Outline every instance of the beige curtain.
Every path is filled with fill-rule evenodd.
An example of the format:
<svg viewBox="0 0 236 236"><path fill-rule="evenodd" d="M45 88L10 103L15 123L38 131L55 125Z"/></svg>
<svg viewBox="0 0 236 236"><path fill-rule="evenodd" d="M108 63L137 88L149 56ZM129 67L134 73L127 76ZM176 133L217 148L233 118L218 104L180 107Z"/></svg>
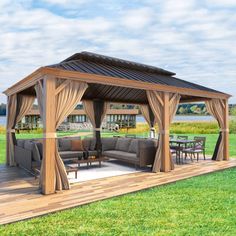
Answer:
<svg viewBox="0 0 236 236"><path fill-rule="evenodd" d="M156 121L158 125L159 131L160 134L168 133L169 135L169 130L164 130L163 127L163 123L162 119L164 106L163 93L164 92L152 91L147 91L147 96L149 103L150 106L154 114ZM162 141L162 136L163 135L159 135L159 142L153 166L153 172L158 172L162 170L161 155L162 157L162 145L163 139ZM180 94L175 94L169 93L169 100L170 104L169 108L170 116L169 122L171 123L174 116L176 112L179 102L180 98ZM174 169L174 165L172 160L171 155L169 155L170 161L170 165L171 163L170 169Z"/></svg>
<svg viewBox="0 0 236 236"><path fill-rule="evenodd" d="M150 137L153 138L155 137L155 127L154 127L156 123L156 121L155 117L151 117L150 112L150 107L148 105L144 104L140 105L139 104L140 110L143 116L148 124L150 128Z"/></svg>
<svg viewBox="0 0 236 236"><path fill-rule="evenodd" d="M34 102L35 98L34 96L19 94L14 94L10 96L9 96L8 100L7 113L7 164L11 166L15 166L14 149L14 145L16 144L15 129L16 124L30 111Z"/></svg>
<svg viewBox="0 0 236 236"><path fill-rule="evenodd" d="M35 96L25 95L19 94L17 97L17 111L16 124L21 121L21 120L31 109L35 100Z"/></svg>
<svg viewBox="0 0 236 236"><path fill-rule="evenodd" d="M101 118L101 124L102 122L103 121L110 106L110 102L104 102L104 105Z"/></svg>
<svg viewBox="0 0 236 236"><path fill-rule="evenodd" d="M72 113L72 112L80 101L82 97L88 86L86 83L82 83L74 81L70 81L70 83L57 95L56 100L56 129L58 128L60 124L64 121L67 116ZM58 148L56 148L56 190L68 189L70 188L64 164L62 160L59 155Z"/></svg>
<svg viewBox="0 0 236 236"><path fill-rule="evenodd" d="M44 120L43 122L44 117L43 112L44 114L43 110L44 112L43 105L43 100L44 96L43 91L43 81L38 81L36 85L35 86L36 96L37 98L39 111L42 123L44 124ZM42 159L42 161L40 169L40 186L42 185L43 181L43 175L45 164L44 159Z"/></svg>
<svg viewBox="0 0 236 236"><path fill-rule="evenodd" d="M95 115L94 111L93 100L83 100L82 103L83 103L83 107L85 111L85 112L89 119L94 129L96 125L95 122Z"/></svg>
<svg viewBox="0 0 236 236"><path fill-rule="evenodd" d="M17 96L18 95L14 94L8 97L7 110L7 156L7 165L13 166L15 165L14 156L14 141L15 131L14 129L15 125L15 121L17 105Z"/></svg>
<svg viewBox="0 0 236 236"><path fill-rule="evenodd" d="M142 114L149 126L150 128L151 126L151 119L150 118L148 105L143 104L143 105L138 106L140 107L140 110Z"/></svg>
<svg viewBox="0 0 236 236"><path fill-rule="evenodd" d="M98 128L99 130L101 124L100 124L99 127L96 127L95 111L94 106L94 101L92 100L84 100L82 101L83 103L83 107L85 111L85 112L89 119L94 129ZM101 118L101 122L102 124L103 119L104 119L110 104L109 102L104 102L103 110L102 113Z"/></svg>
<svg viewBox="0 0 236 236"><path fill-rule="evenodd" d="M43 91L43 87L42 82L44 81L38 81L36 85L35 84L35 89L38 102L38 104L40 115L42 121L43 123L43 96L44 98Z"/></svg>
<svg viewBox="0 0 236 236"><path fill-rule="evenodd" d="M225 133L230 131L226 129L224 121L224 113L225 105L222 100L218 99L212 99L205 102L207 110L217 121L219 125L220 129L220 133L215 150L214 154L212 159L215 160L219 161L223 160L223 153L224 147Z"/></svg>
<svg viewBox="0 0 236 236"><path fill-rule="evenodd" d="M65 119L75 108L80 101L82 97L88 86L86 83L79 82L75 81L64 81L58 80L59 87L62 83L66 83L65 85L56 96L56 113L55 132L58 127ZM55 163L56 161L55 172L56 178L55 189L58 190L69 189L70 187L65 168L64 164L59 154L57 146L55 149ZM42 104L43 98L43 91L42 86L38 83L35 87L38 99L39 107L41 110L40 114L43 114L43 102ZM40 180L41 184L44 182L43 177L43 173L45 165L44 158L41 167L41 176Z"/></svg>

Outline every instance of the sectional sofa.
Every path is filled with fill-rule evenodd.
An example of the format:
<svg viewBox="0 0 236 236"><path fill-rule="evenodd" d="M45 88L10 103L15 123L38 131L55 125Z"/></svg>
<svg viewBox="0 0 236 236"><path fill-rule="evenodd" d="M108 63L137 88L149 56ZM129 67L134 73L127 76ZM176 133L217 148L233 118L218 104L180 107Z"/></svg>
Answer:
<svg viewBox="0 0 236 236"><path fill-rule="evenodd" d="M145 167L153 164L155 156L157 145L157 140L152 139L120 138L112 137L114 138L102 138L102 155L110 158L119 160L123 162L130 163L135 165L135 167ZM33 139L29 140L17 140L17 144L15 147L15 155L16 163L20 166L30 171L35 167L41 165L42 155L43 155L42 140L38 139ZM80 137L69 137L67 138L57 138L59 152L62 159L65 160L76 158L84 158L90 156L97 156L98 154L95 148L96 143L94 138L87 138L83 140L84 151L71 151L71 139L80 139Z"/></svg>
<svg viewBox="0 0 236 236"><path fill-rule="evenodd" d="M153 164L157 147L157 140L151 139L126 138L118 138L115 137L111 138L101 138L102 144L102 155L111 158L119 160L124 162L133 164L137 167L145 167ZM92 156L96 154L94 142L94 139L87 139L85 145L84 145L87 150L88 154Z"/></svg>
<svg viewBox="0 0 236 236"><path fill-rule="evenodd" d="M41 165L42 155L43 157L43 152L42 139L18 139L17 141L17 145L15 145L15 158L17 165L18 165L23 168L30 171L35 167L37 167ZM58 138L57 140L57 144L60 155L62 159L81 158L83 157L84 153L83 151L72 151L71 148L71 140L81 139L79 138L81 137L72 137L68 138L64 137L62 138Z"/></svg>

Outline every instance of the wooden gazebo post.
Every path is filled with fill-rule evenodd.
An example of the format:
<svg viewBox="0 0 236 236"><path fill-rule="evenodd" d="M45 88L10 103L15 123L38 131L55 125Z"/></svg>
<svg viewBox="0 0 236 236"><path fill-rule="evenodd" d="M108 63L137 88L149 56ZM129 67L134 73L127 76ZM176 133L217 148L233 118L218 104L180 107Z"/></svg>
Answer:
<svg viewBox="0 0 236 236"><path fill-rule="evenodd" d="M163 167L161 171L166 172L172 171L171 170L170 156L169 139L169 135L170 121L169 123L170 115L169 108L170 104L169 99L169 93L167 92L163 92L163 117L162 115L163 123L163 128L164 132L160 134L162 137L163 142L162 143L163 147L162 148L162 159Z"/></svg>
<svg viewBox="0 0 236 236"><path fill-rule="evenodd" d="M43 103L43 133L44 137L43 142L43 161L44 169L43 173L42 192L44 194L50 194L55 193L55 137L55 109L56 111L55 104L56 106L55 100L56 78L51 76L45 76L43 80L43 90L44 94Z"/></svg>
<svg viewBox="0 0 236 236"><path fill-rule="evenodd" d="M223 156L223 160L229 160L229 110L228 99L225 99L224 102L225 107L224 110L224 117L225 129L224 133L225 131L224 147Z"/></svg>

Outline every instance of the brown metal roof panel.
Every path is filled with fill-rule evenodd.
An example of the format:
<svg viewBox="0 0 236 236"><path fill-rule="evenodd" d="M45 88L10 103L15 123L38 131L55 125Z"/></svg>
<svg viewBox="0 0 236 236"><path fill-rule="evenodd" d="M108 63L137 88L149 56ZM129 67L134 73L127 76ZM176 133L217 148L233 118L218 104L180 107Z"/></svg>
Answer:
<svg viewBox="0 0 236 236"><path fill-rule="evenodd" d="M177 78L166 74L161 74L156 72L161 68L156 68L156 70L151 70L151 66L148 70L147 68L148 66L136 63L134 63L115 58L106 57L102 55L88 53L76 54L70 58L58 64L49 66L50 67L68 70L94 74L113 77L121 78L151 83L158 84L173 86L177 87L201 90L205 91L221 93L221 92L196 84L186 81ZM115 61L120 63L111 63ZM132 65L129 67L126 65ZM96 59L99 58L99 60Z"/></svg>
<svg viewBox="0 0 236 236"><path fill-rule="evenodd" d="M175 73L157 67L144 64L126 60L121 59L113 57L103 55L89 52L83 51L85 52L77 53L73 55L61 62L62 63L70 61L82 60L87 60L91 62L92 61L100 63L110 64L116 66L120 66L129 68L133 68L137 70L141 70L150 71L161 74L170 75L175 75Z"/></svg>

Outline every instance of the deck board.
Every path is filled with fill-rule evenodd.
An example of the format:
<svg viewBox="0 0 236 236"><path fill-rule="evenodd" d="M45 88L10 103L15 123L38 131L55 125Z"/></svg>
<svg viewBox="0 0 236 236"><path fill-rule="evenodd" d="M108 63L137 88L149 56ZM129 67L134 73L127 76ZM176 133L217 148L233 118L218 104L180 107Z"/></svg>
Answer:
<svg viewBox="0 0 236 236"><path fill-rule="evenodd" d="M16 167L12 167L0 166L0 224L10 223L38 216L73 207L79 206L100 200L133 192L152 187L170 183L196 176L222 170L227 168L236 167L236 159L232 159L229 161L223 161L219 162L208 160L196 162L184 165L178 165L173 171L166 173L137 172L120 176L110 177L73 184L70 191L63 191L56 194L44 196L40 194L38 187L38 182L32 177L22 170Z"/></svg>

